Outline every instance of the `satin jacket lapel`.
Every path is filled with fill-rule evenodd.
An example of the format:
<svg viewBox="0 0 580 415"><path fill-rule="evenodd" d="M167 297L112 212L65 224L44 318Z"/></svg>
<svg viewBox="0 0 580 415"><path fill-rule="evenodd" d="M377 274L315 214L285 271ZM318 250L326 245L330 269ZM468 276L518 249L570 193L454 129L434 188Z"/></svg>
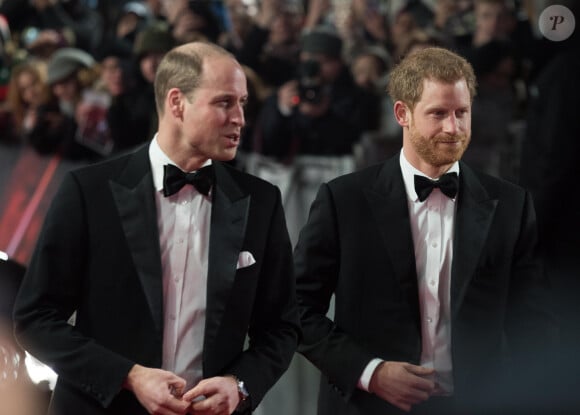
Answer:
<svg viewBox="0 0 580 415"><path fill-rule="evenodd" d="M467 288L473 276L487 238L497 204L497 199L491 199L471 169L461 162L460 171L460 184L455 224L454 248L451 283L451 305L452 317L455 317L460 307Z"/></svg>
<svg viewBox="0 0 580 415"><path fill-rule="evenodd" d="M410 312L414 315L418 329L420 329L420 324L417 277L410 221L407 203L407 198L399 162L399 157L395 156L386 161L375 182L370 188L365 191L368 200L375 219L387 253L393 268L394 275L398 281L410 308Z"/></svg>
<svg viewBox="0 0 580 415"><path fill-rule="evenodd" d="M224 166L218 162L214 162L216 184L212 191L213 195L212 208L208 268L207 297L205 340L206 347L211 344L217 333L221 322L234 280L239 253L241 252L245 235L251 197L237 186Z"/></svg>
<svg viewBox="0 0 580 415"><path fill-rule="evenodd" d="M162 293L162 273L153 180L148 155L148 145L135 152L117 181L111 181L110 186L119 214L130 252L148 302L156 329L161 333L162 327L163 306Z"/></svg>

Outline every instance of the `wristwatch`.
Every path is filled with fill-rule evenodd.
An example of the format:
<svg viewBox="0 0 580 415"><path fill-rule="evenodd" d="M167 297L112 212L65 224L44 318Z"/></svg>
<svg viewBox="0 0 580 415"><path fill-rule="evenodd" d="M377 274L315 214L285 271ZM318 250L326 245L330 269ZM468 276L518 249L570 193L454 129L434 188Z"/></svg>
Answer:
<svg viewBox="0 0 580 415"><path fill-rule="evenodd" d="M238 378L234 375L229 375L236 381L239 398L239 403L236 408L235 413L245 413L250 411L251 407L251 401L249 393L246 388L244 382Z"/></svg>

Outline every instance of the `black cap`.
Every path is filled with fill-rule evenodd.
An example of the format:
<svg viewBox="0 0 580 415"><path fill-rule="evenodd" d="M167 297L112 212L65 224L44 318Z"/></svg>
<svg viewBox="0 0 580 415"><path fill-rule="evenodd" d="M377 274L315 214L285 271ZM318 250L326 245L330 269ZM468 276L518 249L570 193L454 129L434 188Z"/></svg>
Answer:
<svg viewBox="0 0 580 415"><path fill-rule="evenodd" d="M343 44L342 39L337 33L327 29L322 28L318 29L314 29L302 36L302 51L312 53L323 54L328 56L337 58L341 57Z"/></svg>

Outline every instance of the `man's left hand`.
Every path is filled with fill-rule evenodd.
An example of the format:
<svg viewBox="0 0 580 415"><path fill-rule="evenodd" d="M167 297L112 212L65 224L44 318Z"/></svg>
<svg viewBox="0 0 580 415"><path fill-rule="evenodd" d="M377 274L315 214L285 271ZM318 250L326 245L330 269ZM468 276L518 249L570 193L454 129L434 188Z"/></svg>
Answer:
<svg viewBox="0 0 580 415"><path fill-rule="evenodd" d="M193 388L184 394L182 398L183 400L192 402L190 413L196 415L231 415L239 404L240 399L236 380L232 377L227 376L225 377L215 377L202 380Z"/></svg>

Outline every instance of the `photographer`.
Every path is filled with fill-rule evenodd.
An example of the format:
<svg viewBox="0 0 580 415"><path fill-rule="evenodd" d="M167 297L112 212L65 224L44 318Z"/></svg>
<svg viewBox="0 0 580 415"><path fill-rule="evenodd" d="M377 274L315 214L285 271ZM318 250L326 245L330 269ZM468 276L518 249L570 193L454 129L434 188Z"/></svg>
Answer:
<svg viewBox="0 0 580 415"><path fill-rule="evenodd" d="M316 29L303 36L299 64L296 78L282 85L275 94L265 102L256 127L255 150L265 155L273 156L282 161L290 161L295 155L321 155L328 156L351 154L353 145L359 138L362 132L376 128L379 106L372 96L355 85L350 72L342 57L342 40L337 34L322 29Z"/></svg>
<svg viewBox="0 0 580 415"><path fill-rule="evenodd" d="M371 94L356 86L349 69L342 57L342 39L332 32L317 29L307 33L302 39L299 65L294 79L282 85L263 105L254 130L253 153L248 164L249 171L278 185L281 189L291 241L296 242L299 230L306 221L309 206L322 182L352 171L354 167L353 146L360 138L364 131L374 129L380 105Z"/></svg>

